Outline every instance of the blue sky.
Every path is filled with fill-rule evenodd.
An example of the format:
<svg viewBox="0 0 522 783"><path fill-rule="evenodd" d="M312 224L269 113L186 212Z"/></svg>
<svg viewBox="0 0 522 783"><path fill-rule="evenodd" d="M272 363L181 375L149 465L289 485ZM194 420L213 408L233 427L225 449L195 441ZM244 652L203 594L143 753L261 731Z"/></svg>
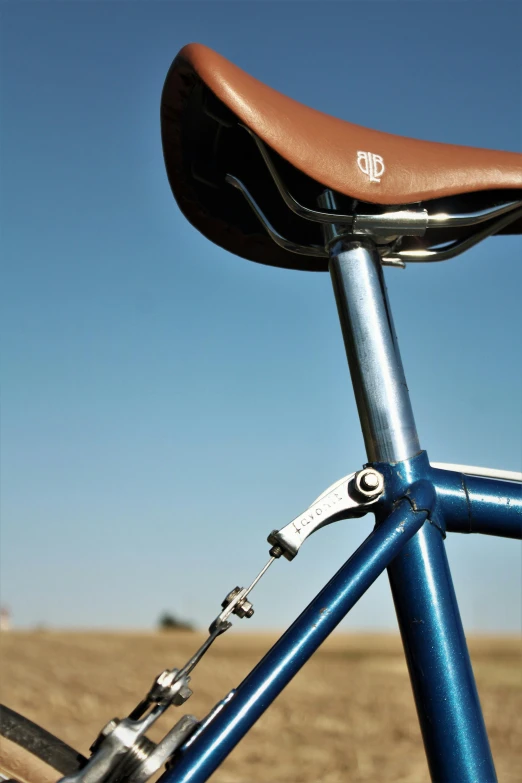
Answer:
<svg viewBox="0 0 522 783"><path fill-rule="evenodd" d="M3 2L0 6L0 192L2 283L2 602L10 605L16 625L151 627L162 610L169 609L204 626L215 616L226 591L251 579L267 558L266 534L289 521L332 482L361 466L365 457L329 276L268 268L237 258L210 244L185 221L171 196L161 157L159 98L169 65L179 49L191 40L205 43L271 86L313 107L368 127L421 138L500 149L521 150L520 4L497 2ZM433 460L521 469L522 395L521 239L498 236L451 262L385 272L421 441ZM521 629L521 551L518 542L455 535L448 538L448 550L466 629L489 631ZM372 518L332 525L308 542L294 563L276 563L253 595L256 612L249 628L281 627L291 621L370 531ZM345 628L396 628L386 577L382 577L346 620Z"/></svg>

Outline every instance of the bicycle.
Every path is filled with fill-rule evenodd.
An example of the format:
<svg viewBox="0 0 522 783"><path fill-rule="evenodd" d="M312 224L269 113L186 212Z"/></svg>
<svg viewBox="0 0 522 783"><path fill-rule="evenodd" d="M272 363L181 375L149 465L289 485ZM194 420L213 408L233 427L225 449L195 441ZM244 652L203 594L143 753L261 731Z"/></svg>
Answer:
<svg viewBox="0 0 522 783"><path fill-rule="evenodd" d="M364 466L332 485L289 524L268 534L269 560L247 588L236 587L227 595L203 645L182 667L164 670L127 718L110 720L95 740L88 759L11 710L2 707L2 777L27 782L62 779L63 783L100 783L105 780L143 783L165 766L162 783L204 782L381 573L387 568L432 779L438 781L495 781L496 776L444 547L446 532L477 533L522 539L522 473L431 463L419 443L381 267L448 260L493 234L522 232L522 155L416 141L362 128L314 111L270 89L205 47L193 43L179 52L167 76L161 100L161 127L165 163L172 191L184 215L211 241L248 260L299 270L330 271L367 454ZM190 673L215 640L230 628L232 615L246 619L254 613L249 594L276 559L294 560L305 540L325 525L372 512L377 523L369 536L241 684L214 706L203 720L185 714L157 745L146 737L147 730L170 706L182 706L190 696Z"/></svg>

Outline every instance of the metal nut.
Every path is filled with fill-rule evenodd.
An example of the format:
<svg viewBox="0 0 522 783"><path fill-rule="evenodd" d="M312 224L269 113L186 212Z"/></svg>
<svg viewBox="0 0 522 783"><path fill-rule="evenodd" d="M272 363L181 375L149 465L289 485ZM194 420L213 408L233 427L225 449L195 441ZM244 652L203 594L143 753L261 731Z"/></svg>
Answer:
<svg viewBox="0 0 522 783"><path fill-rule="evenodd" d="M359 494L368 499L374 498L382 493L384 489L384 481L383 477L379 472L372 468L365 468L357 473L355 477L355 487Z"/></svg>
<svg viewBox="0 0 522 783"><path fill-rule="evenodd" d="M101 730L99 734L96 738L92 744L89 749L92 753L96 750L104 739L111 734L118 725L121 719L115 718L109 721Z"/></svg>
<svg viewBox="0 0 522 783"><path fill-rule="evenodd" d="M99 736L105 737L109 736L120 723L120 719L114 718L109 721L102 729Z"/></svg>
<svg viewBox="0 0 522 783"><path fill-rule="evenodd" d="M237 586L234 589L230 591L222 602L221 605L223 609L224 609L229 606L229 605L241 590L241 588Z"/></svg>
<svg viewBox="0 0 522 783"><path fill-rule="evenodd" d="M190 697L194 693L187 685L183 685L173 699L172 704L175 706L180 706L186 702Z"/></svg>
<svg viewBox="0 0 522 783"><path fill-rule="evenodd" d="M192 695L192 691L187 686L188 682L190 678L186 676L178 679L179 673L178 669L167 670L162 672L156 679L148 695L149 700L158 703L166 701L170 701L177 705L181 705Z"/></svg>
<svg viewBox="0 0 522 783"><path fill-rule="evenodd" d="M254 609L252 604L246 598L242 598L234 607L232 613L241 618L247 617L248 618L254 614ZM223 609L227 608L230 604L242 590L239 586L230 591L229 593L223 601L221 605Z"/></svg>
<svg viewBox="0 0 522 783"><path fill-rule="evenodd" d="M248 600L244 599L235 606L234 613L240 618L246 617L249 618L254 614L254 609L252 604Z"/></svg>
<svg viewBox="0 0 522 783"><path fill-rule="evenodd" d="M155 684L156 685L162 688L170 688L174 681L178 673L177 669L168 670L168 669L162 672L157 678Z"/></svg>
<svg viewBox="0 0 522 783"><path fill-rule="evenodd" d="M364 474L361 478L361 487L367 490L376 490L379 485L379 478L375 473L371 472Z"/></svg>
<svg viewBox="0 0 522 783"><path fill-rule="evenodd" d="M270 534L267 539L268 543L272 545L271 549L268 551L271 557L279 558L285 553L279 542L278 537L278 530L273 530Z"/></svg>

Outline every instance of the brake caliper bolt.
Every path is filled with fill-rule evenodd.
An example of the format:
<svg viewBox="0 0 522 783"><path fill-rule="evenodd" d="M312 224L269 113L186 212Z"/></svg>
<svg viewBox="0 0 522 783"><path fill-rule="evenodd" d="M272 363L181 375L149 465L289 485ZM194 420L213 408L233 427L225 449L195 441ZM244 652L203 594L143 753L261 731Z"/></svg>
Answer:
<svg viewBox="0 0 522 783"><path fill-rule="evenodd" d="M104 739L110 735L118 725L121 719L115 718L109 721L102 729L97 737L92 744L89 749L93 754Z"/></svg>
<svg viewBox="0 0 522 783"><path fill-rule="evenodd" d="M361 486L365 489L370 490L374 490L378 487L379 483L379 479L377 475L373 473L368 473L363 476L361 480Z"/></svg>
<svg viewBox="0 0 522 783"><path fill-rule="evenodd" d="M371 499L381 494L384 489L384 480L381 474L373 468L365 468L357 473L355 477L355 486L358 493L367 499Z"/></svg>
<svg viewBox="0 0 522 783"><path fill-rule="evenodd" d="M179 692L175 695L172 702L174 706L180 706L186 702L194 692L186 684L180 688Z"/></svg>

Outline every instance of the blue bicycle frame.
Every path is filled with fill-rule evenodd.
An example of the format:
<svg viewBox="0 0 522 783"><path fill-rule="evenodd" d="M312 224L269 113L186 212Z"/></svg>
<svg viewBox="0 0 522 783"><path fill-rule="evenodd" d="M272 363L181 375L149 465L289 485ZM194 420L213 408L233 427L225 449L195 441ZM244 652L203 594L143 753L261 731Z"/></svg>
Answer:
<svg viewBox="0 0 522 783"><path fill-rule="evenodd" d="M207 779L386 567L388 572L432 780L449 783L491 783L497 780L444 545L445 532L474 532L522 539L522 495L519 483L475 477L431 467L426 452L421 450L389 307L379 254L371 242L338 240L330 248L330 268L368 459L385 478L385 493L373 507L377 522L371 534L234 692L228 695L212 712L180 750L168 771L161 778L162 783L198 783Z"/></svg>

